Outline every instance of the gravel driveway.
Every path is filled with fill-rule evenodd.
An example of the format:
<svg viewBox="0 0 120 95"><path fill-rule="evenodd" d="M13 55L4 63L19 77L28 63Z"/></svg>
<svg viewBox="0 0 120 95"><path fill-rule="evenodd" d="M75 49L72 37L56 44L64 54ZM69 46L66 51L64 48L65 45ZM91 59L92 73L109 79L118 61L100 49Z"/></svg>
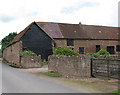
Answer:
<svg viewBox="0 0 120 95"><path fill-rule="evenodd" d="M44 72L48 72L48 65L45 65L41 68L34 68L24 69L24 71L26 71L30 73L35 73Z"/></svg>

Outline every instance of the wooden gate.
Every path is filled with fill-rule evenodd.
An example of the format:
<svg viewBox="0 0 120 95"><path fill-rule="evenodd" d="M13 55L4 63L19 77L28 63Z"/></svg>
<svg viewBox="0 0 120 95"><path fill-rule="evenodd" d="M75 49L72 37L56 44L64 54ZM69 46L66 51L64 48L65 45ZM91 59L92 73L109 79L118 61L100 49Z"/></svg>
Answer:
<svg viewBox="0 0 120 95"><path fill-rule="evenodd" d="M118 78L116 79L120 78L120 59L94 59L96 58L93 59L92 57L91 62L91 75L95 77L100 76L114 78Z"/></svg>

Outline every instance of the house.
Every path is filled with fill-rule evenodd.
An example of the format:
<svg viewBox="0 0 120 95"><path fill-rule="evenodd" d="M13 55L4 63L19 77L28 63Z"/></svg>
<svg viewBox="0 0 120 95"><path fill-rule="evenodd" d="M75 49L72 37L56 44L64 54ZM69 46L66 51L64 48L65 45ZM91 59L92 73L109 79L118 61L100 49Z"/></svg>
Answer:
<svg viewBox="0 0 120 95"><path fill-rule="evenodd" d="M99 51L101 49L105 49L112 54L118 54L119 51L120 53L120 32L118 27L97 26L93 25L85 25L80 23L78 24L57 23L50 22L33 22L29 25L21 32L14 38L12 42L11 41L5 50L4 49L3 57L13 63L20 63L20 60L19 53L23 51L24 50L30 50L34 52L38 55L41 55L42 59L47 59L49 55L53 54L53 52L55 48L59 48L63 46L66 46L77 51L78 53L82 54L91 53L95 53Z"/></svg>

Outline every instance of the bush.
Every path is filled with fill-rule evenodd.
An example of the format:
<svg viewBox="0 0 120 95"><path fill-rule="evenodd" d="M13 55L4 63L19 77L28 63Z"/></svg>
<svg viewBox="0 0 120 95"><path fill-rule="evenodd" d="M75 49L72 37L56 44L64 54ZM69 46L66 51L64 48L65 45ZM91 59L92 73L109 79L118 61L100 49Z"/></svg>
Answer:
<svg viewBox="0 0 120 95"><path fill-rule="evenodd" d="M30 51L24 51L20 53L20 56L36 56L36 54L34 52Z"/></svg>
<svg viewBox="0 0 120 95"><path fill-rule="evenodd" d="M54 54L57 55L62 55L71 56L72 55L79 56L79 54L74 50L70 49L66 47L63 47L55 49Z"/></svg>
<svg viewBox="0 0 120 95"><path fill-rule="evenodd" d="M99 56L99 54L97 53L87 53L87 55Z"/></svg>
<svg viewBox="0 0 120 95"><path fill-rule="evenodd" d="M102 49L96 53L99 55L109 55L111 54L107 51L103 49Z"/></svg>

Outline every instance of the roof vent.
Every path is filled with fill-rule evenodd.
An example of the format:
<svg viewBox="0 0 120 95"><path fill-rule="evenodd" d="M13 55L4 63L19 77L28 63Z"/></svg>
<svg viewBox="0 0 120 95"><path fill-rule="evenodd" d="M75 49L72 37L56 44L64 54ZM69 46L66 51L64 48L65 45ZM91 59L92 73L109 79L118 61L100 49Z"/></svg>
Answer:
<svg viewBox="0 0 120 95"><path fill-rule="evenodd" d="M99 31L100 34L102 31Z"/></svg>

